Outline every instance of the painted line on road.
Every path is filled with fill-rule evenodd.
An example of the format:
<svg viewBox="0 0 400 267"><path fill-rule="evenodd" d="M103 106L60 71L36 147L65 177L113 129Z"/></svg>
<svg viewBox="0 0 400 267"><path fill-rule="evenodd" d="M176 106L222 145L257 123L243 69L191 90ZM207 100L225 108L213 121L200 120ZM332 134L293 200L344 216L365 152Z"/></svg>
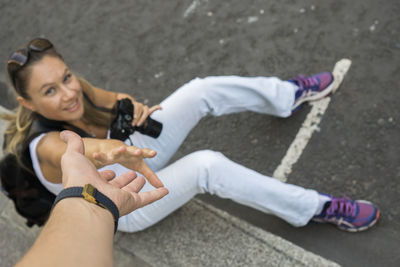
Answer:
<svg viewBox="0 0 400 267"><path fill-rule="evenodd" d="M331 98L327 97L316 101L310 102L312 108L302 125L293 141L289 147L285 155L280 164L273 173L273 177L281 181L286 182L288 177L291 174L293 165L297 162L312 136L315 131L320 131L319 125L325 112L329 105ZM334 86L333 93L337 90L343 80L351 65L351 61L348 59L342 59L336 63L332 73L335 77L334 82Z"/></svg>
<svg viewBox="0 0 400 267"><path fill-rule="evenodd" d="M326 110L330 102L330 96L317 101L310 103L312 107L301 127L298 132L294 140L291 144L280 164L273 173L273 177L278 179L286 183L288 175L292 172L292 168L296 162L297 162L308 143L312 136L314 132L320 130L319 125L321 121L322 117Z"/></svg>
<svg viewBox="0 0 400 267"><path fill-rule="evenodd" d="M204 3L208 2L208 0L193 0L193 1L190 5L184 12L183 14L183 18L186 18L193 13L198 6L203 2Z"/></svg>
<svg viewBox="0 0 400 267"><path fill-rule="evenodd" d="M194 11L200 3L200 0L194 0L191 4L185 11L183 15L184 18L188 17L190 14L194 12Z"/></svg>

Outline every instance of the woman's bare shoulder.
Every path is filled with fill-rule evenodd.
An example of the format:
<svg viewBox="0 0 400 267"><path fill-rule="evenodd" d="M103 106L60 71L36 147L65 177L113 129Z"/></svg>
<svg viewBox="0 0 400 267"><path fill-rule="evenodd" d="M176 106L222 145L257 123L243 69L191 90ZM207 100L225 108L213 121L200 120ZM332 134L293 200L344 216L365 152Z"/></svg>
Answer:
<svg viewBox="0 0 400 267"><path fill-rule="evenodd" d="M54 183L61 183L61 179L62 175L61 170L61 158L64 153L66 149L66 144L61 140L59 132L49 132L43 137L42 137L37 146L36 151L38 157L41 170L43 175L47 181Z"/></svg>
<svg viewBox="0 0 400 267"><path fill-rule="evenodd" d="M56 162L59 163L59 161L66 148L66 144L61 140L60 136L60 132L54 131L46 133L44 137L42 137L37 146L36 151L41 162L46 161L44 162L52 163Z"/></svg>

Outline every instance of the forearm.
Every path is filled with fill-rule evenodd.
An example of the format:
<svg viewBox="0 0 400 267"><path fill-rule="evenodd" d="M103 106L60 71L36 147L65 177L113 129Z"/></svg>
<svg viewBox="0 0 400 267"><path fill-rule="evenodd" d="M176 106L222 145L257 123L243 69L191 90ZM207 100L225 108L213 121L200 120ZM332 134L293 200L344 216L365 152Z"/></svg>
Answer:
<svg viewBox="0 0 400 267"><path fill-rule="evenodd" d="M126 98L129 98L132 102L133 103L135 102L134 98L128 94L124 93L117 93L117 95L116 99L119 100Z"/></svg>
<svg viewBox="0 0 400 267"><path fill-rule="evenodd" d="M34 244L17 266L112 266L113 261L112 248L114 224L114 220L112 214L107 210L86 201L80 198L69 198L61 201L56 205L48 221Z"/></svg>
<svg viewBox="0 0 400 267"><path fill-rule="evenodd" d="M132 102L133 103L135 101L133 97L128 94L108 91L100 88L94 87L94 95L92 100L94 101L96 105L108 108L111 108L115 105L116 101L126 98L129 98Z"/></svg>

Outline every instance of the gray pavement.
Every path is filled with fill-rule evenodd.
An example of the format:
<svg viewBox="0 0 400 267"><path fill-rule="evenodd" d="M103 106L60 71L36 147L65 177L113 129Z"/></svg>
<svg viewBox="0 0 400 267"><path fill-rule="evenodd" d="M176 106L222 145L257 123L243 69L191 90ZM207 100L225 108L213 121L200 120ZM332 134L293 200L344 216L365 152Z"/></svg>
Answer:
<svg viewBox="0 0 400 267"><path fill-rule="evenodd" d="M193 200L184 207L155 226L147 230L134 234L117 233L114 244L114 253L115 265L120 267L131 266L330 266L335 267L339 265L305 250L279 237L255 227L220 210L206 204L199 200ZM0 215L0 230L2 234L0 256L0 266L11 266L18 260L31 245L41 230L37 227L30 229L25 226L23 220L16 214L10 201L1 196L0 203L6 204Z"/></svg>
<svg viewBox="0 0 400 267"><path fill-rule="evenodd" d="M115 266L121 267L130 266L279 266L330 266L335 267L339 265L303 249L277 236L253 226L242 220L236 218L223 211L206 204L200 200L193 200L178 211L161 222L147 230L135 234L117 233L114 242L114 252ZM0 266L11 266L18 261L34 242L41 229L36 226L31 228L27 227L23 218L17 214L11 201L1 193L0 198L0 231L1 235ZM2 138L6 125L5 121L0 120L0 145L3 141ZM10 111L0 106L0 112L5 113Z"/></svg>
<svg viewBox="0 0 400 267"><path fill-rule="evenodd" d="M314 135L288 178L288 182L335 194L367 199L377 204L382 210L381 219L376 227L364 233L352 234L341 232L334 227L312 224L297 230L280 220L229 201L206 195L198 197L203 201L236 216L258 231L279 236L304 249L305 255L311 252L345 266L397 266L400 261L397 247L400 241L399 177L400 113L398 106L400 64L400 3L394 0L316 1L284 1L275 2L258 0L238 1L195 0L191 1L76 1L22 1L1 0L0 5L0 62L5 62L10 52L33 37L44 36L52 40L74 70L96 85L111 90L128 92L140 100L150 104L158 103L182 84L197 76L238 74L253 76L262 75L288 78L298 73L310 74L322 70L330 70L338 59L348 57L354 62L341 88L333 97L320 125L320 131ZM286 152L310 109L306 107L288 119L280 119L249 113L204 119L193 131L176 155L175 159L199 149L211 149L223 152L228 157L259 172L271 175ZM189 213L197 209L209 211L213 217L213 208L195 200L156 226L135 235L119 234L116 241L121 264L129 264L130 258L140 266L146 262L151 265L159 264L148 260L150 255L129 248L130 242L135 246L144 240L152 241L162 237L162 230L176 224L183 228L192 223ZM2 197L0 202L1 214L0 221L1 263L7 266L18 258L29 246L38 230L25 229L8 213L11 208ZM12 104L4 80L0 84L0 105L10 108ZM192 260L203 251L181 249ZM183 254L166 250L166 257L173 260ZM197 248L196 238L184 248ZM210 229L198 227L198 231L206 236ZM163 263L172 265L185 265L177 261ZM173 239L179 252L179 236ZM204 265L201 258L191 265ZM238 251L244 247L233 242ZM0 63L0 72L4 74L4 65ZM260 250L258 256L263 257L264 250ZM252 250L251 243L243 246ZM232 225L232 218L225 222ZM182 236L190 234L184 230Z"/></svg>

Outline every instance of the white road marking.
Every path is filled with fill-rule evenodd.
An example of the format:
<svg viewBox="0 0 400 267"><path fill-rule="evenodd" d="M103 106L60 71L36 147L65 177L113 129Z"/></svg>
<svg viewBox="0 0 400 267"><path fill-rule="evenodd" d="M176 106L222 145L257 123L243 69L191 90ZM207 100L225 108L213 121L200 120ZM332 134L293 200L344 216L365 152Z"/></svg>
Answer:
<svg viewBox="0 0 400 267"><path fill-rule="evenodd" d="M186 18L191 14L193 13L196 8L200 5L201 0L194 0L190 6L186 9L183 15L184 18Z"/></svg>
<svg viewBox="0 0 400 267"><path fill-rule="evenodd" d="M186 18L193 13L198 6L203 3L208 3L209 0L193 0L193 1L189 7L185 10L183 14L183 18ZM210 13L212 16L212 12L208 12L208 16Z"/></svg>
<svg viewBox="0 0 400 267"><path fill-rule="evenodd" d="M193 13L197 6L199 5L200 1L198 0L194 0L190 6L186 9L183 15L184 18L188 17L191 13Z"/></svg>
<svg viewBox="0 0 400 267"><path fill-rule="evenodd" d="M315 131L319 131L319 124L330 102L330 96L310 103L312 107L311 111L310 111L298 132L295 138L291 144L286 154L282 160L280 164L273 173L273 177L281 181L286 182L288 176L292 172L292 168L296 162L297 162L312 136ZM351 61L348 59L342 59L336 63L334 68L332 72L335 78L334 82L334 86L333 93L337 90L343 80L351 65Z"/></svg>

